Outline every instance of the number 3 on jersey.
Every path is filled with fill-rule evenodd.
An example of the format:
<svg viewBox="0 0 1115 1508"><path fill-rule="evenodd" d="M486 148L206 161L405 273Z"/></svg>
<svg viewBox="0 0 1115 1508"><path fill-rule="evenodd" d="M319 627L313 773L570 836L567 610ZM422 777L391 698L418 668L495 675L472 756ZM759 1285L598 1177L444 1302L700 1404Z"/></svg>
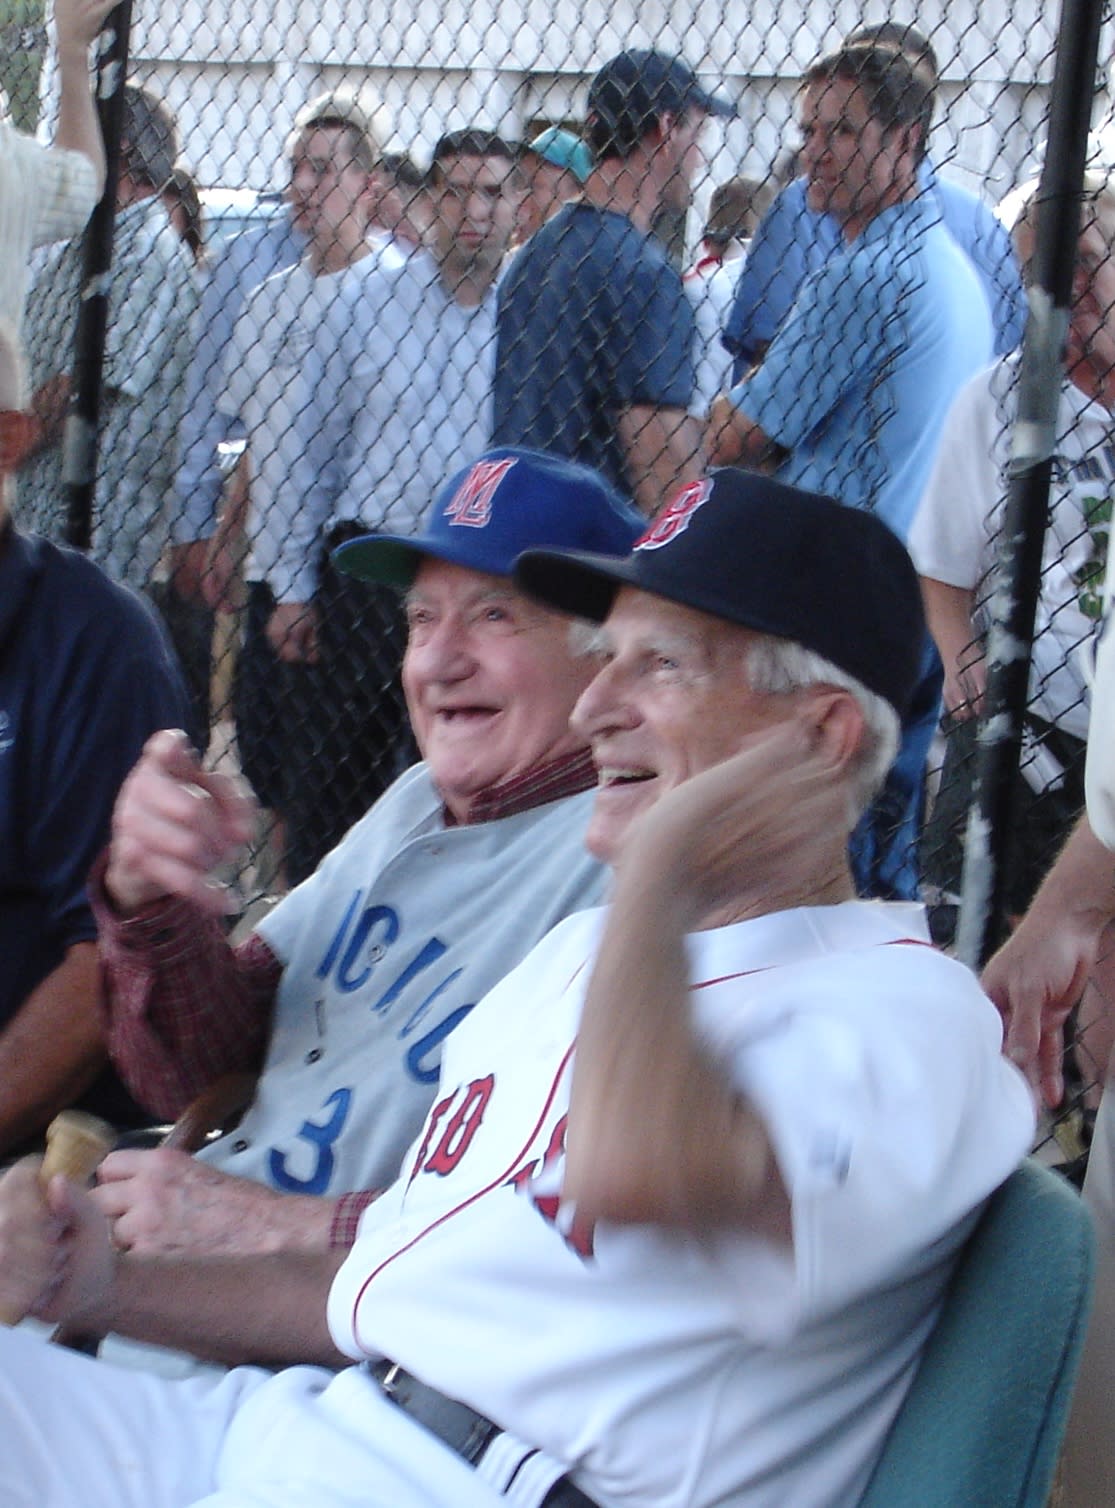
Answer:
<svg viewBox="0 0 1115 1508"><path fill-rule="evenodd" d="M284 1192L319 1196L328 1190L335 1163L333 1148L347 1121L352 1099L351 1088L339 1088L324 1102L323 1110L331 1113L323 1125L306 1119L297 1133L297 1138L311 1147L316 1160L309 1178L299 1178L288 1168L288 1154L274 1149L269 1153L268 1166L270 1179L275 1187ZM304 1153L293 1160L304 1165Z"/></svg>

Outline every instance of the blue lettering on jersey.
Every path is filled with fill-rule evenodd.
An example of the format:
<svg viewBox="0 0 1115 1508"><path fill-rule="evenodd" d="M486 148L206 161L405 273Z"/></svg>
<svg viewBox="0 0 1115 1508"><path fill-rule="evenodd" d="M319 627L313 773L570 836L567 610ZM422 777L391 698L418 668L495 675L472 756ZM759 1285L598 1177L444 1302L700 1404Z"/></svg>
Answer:
<svg viewBox="0 0 1115 1508"><path fill-rule="evenodd" d="M385 961L403 929L398 912L383 904L368 904L361 910L365 892L356 890L314 973L318 979L327 980L331 974L337 991L348 995L367 988L375 973L385 967ZM447 1036L473 1008L472 1003L458 1006L410 1046L403 1060L407 1072L420 1083L433 1083L438 1077L438 1051ZM369 1003L369 1010L383 1017L395 1006L421 975L434 967L449 951L447 944L433 935ZM462 977L463 968L452 969L411 1011L395 1035L403 1042L415 1032L439 1000ZM313 1141L305 1128L298 1134Z"/></svg>
<svg viewBox="0 0 1115 1508"><path fill-rule="evenodd" d="M289 1171L287 1154L272 1148L268 1160L269 1175L275 1187L284 1192L312 1195L323 1195L328 1189L335 1165L333 1147L340 1135L347 1120L352 1100L352 1089L340 1088L332 1093L324 1103L323 1110L333 1109L325 1123L320 1125L310 1120L305 1120L297 1133L299 1139L308 1143L315 1149L315 1164L308 1178L300 1178Z"/></svg>

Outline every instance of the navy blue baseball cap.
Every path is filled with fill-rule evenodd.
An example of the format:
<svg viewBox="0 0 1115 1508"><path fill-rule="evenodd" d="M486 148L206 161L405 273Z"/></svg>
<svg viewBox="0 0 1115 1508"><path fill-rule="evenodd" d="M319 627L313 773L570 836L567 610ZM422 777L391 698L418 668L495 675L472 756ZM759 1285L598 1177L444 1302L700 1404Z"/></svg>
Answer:
<svg viewBox="0 0 1115 1508"><path fill-rule="evenodd" d="M632 145L648 133L664 114L677 115L692 107L710 115L728 118L738 115L737 106L724 96L716 95L702 85L693 69L681 58L649 49L628 49L603 65L590 82L586 115L591 145L608 143Z"/></svg>
<svg viewBox="0 0 1115 1508"><path fill-rule="evenodd" d="M525 592L555 609L603 623L621 586L628 586L762 633L793 641L820 655L905 713L918 682L925 629L918 579L908 552L890 529L875 515L740 469L724 468L681 489L641 537L628 559L616 560L577 551L530 549L515 566L515 581Z"/></svg>
<svg viewBox="0 0 1115 1508"><path fill-rule="evenodd" d="M334 552L334 560L346 573L370 581L409 588L423 559L431 557L483 573L510 577L517 556L534 546L591 551L606 558L627 555L647 523L593 468L518 446L491 449L449 479L429 513L424 534L409 536L370 534L345 543Z"/></svg>

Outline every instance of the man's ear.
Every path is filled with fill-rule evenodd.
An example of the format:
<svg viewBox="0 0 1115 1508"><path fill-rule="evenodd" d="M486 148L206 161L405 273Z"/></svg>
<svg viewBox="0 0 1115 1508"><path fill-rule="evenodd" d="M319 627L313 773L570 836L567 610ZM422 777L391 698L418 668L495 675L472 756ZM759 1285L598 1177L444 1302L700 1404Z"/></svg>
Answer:
<svg viewBox="0 0 1115 1508"><path fill-rule="evenodd" d="M804 716L815 747L836 774L846 771L859 755L866 732L866 723L859 703L852 693L842 688L824 686L816 688L806 704Z"/></svg>

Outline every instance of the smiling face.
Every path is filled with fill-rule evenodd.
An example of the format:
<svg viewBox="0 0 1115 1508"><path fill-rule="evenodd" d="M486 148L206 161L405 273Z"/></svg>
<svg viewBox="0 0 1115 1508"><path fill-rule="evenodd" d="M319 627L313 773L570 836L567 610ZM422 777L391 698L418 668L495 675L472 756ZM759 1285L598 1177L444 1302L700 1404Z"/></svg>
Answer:
<svg viewBox="0 0 1115 1508"><path fill-rule="evenodd" d="M422 565L407 598L408 642L403 665L403 684L416 741L448 808L459 821L466 820L474 797L546 760L582 747L584 741L570 730L569 713L592 672L589 661L573 656L569 648L570 621L529 602L506 580L429 558Z"/></svg>
<svg viewBox="0 0 1115 1508"><path fill-rule="evenodd" d="M794 715L795 694L756 693L748 686L745 658L753 633L693 610L626 588L620 591L599 637L598 673L574 708L573 727L591 746L600 781L585 843L591 852L605 862L615 863L631 825L662 796L691 777L739 752L751 737Z"/></svg>

